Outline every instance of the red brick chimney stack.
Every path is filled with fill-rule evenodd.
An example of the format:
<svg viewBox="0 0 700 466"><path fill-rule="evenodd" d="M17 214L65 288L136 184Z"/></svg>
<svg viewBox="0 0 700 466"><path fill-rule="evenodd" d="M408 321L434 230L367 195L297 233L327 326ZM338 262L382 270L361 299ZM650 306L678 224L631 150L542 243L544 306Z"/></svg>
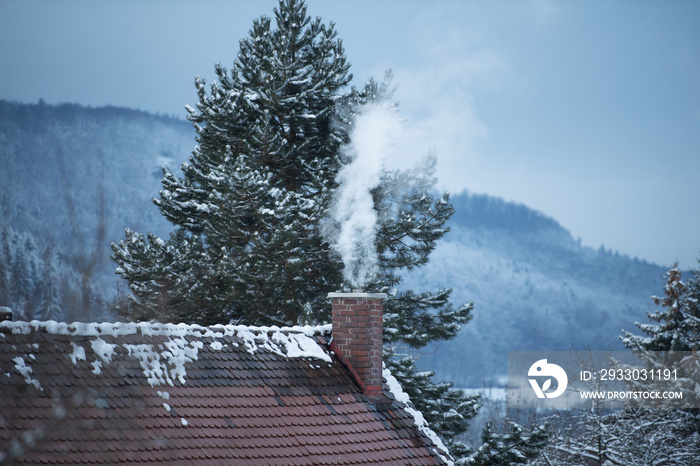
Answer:
<svg viewBox="0 0 700 466"><path fill-rule="evenodd" d="M377 397L382 394L382 380L383 330L383 302L387 295L383 293L373 293L353 292L351 293L329 293L328 297L332 299L332 328L333 340L331 348L335 351L342 362L347 366L367 397Z"/></svg>

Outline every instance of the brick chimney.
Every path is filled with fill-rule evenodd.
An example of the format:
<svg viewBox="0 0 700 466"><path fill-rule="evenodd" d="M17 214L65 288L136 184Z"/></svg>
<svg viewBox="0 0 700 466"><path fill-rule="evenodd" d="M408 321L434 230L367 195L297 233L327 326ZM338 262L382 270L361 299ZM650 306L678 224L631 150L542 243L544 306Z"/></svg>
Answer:
<svg viewBox="0 0 700 466"><path fill-rule="evenodd" d="M329 293L328 297L332 299L332 330L333 340L331 344L331 348L342 362L346 365L365 395L369 397L377 397L382 394L383 317L383 302L387 295L383 293L373 293L353 292L351 293Z"/></svg>

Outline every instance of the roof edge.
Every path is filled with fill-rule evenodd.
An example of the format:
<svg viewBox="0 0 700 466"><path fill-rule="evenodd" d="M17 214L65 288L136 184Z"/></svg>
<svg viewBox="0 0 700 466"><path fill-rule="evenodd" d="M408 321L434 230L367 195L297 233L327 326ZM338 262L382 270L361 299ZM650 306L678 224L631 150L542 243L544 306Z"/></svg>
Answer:
<svg viewBox="0 0 700 466"><path fill-rule="evenodd" d="M62 322L33 320L31 321L6 321L0 322L0 332L9 331L14 334L29 334L33 332L43 332L51 334L74 336L97 336L108 335L116 337L126 335L140 334L150 336L160 335L181 337L183 336L214 337L233 334L246 331L260 334L278 332L290 334L302 334L309 336L330 334L332 330L332 325L328 324L316 326L293 326L289 327L229 325L219 324L207 327L195 324L146 322L114 322L92 323L78 322L68 323Z"/></svg>
<svg viewBox="0 0 700 466"><path fill-rule="evenodd" d="M454 461L449 450L437 434L429 426L422 413L415 408L412 403L408 394L404 392L401 385L388 368L384 365L383 372L383 376L389 388L390 393L393 395L395 400L404 404L404 410L413 417L416 427L428 438L434 443L434 452L449 466L454 466Z"/></svg>

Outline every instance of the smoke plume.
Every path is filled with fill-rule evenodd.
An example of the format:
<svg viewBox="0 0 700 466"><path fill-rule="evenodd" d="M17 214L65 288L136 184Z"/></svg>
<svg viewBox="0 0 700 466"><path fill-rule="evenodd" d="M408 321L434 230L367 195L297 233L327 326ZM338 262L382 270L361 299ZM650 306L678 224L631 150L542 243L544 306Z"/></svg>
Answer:
<svg viewBox="0 0 700 466"><path fill-rule="evenodd" d="M344 278L354 288L361 288L375 277L377 272L377 254L375 244L377 228L377 217L371 191L378 186L385 161L399 135L400 121L393 108L379 104L366 106L356 118L350 137L350 143L342 148L343 154L352 161L340 170L335 180L340 184L334 196L331 212L331 226L326 229L326 237L343 260L344 266Z"/></svg>

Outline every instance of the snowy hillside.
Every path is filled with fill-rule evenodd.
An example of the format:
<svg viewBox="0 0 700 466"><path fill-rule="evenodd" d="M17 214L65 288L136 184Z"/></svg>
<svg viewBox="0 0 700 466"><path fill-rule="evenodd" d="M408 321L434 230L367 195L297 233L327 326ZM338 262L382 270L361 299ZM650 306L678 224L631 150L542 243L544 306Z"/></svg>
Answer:
<svg viewBox="0 0 700 466"><path fill-rule="evenodd" d="M634 321L645 319L644 311L653 307L649 295L662 292L664 268L605 251L580 246L557 222L526 207L489 197L463 194L452 198L456 212L451 222L452 230L435 251L428 266L411 274L406 284L417 290L433 290L440 287L453 287L455 304L474 300L474 318L454 341L442 343L434 354L424 354L424 366L438 371L438 377L456 382L459 386L480 386L483 380L504 376L508 350L569 349L573 344L580 348L607 349L615 345L621 328L634 330ZM54 245L66 274L96 282L94 290L109 299L117 282L108 244L122 239L125 226L141 232L152 231L165 238L170 228L150 201L159 191L162 164L177 169L196 144L190 122L119 108L86 108L75 105L28 105L0 101L0 223L11 226L13 238L28 232L40 244L34 248L42 254L49 243ZM28 263L42 263L27 257ZM5 257L20 257L15 252Z"/></svg>
<svg viewBox="0 0 700 466"><path fill-rule="evenodd" d="M187 158L195 144L194 133L189 122L151 115L143 112L116 108L87 108L69 104L50 106L42 103L31 105L0 101L0 222L9 224L15 231L31 233L45 243L51 243L80 268L91 265L93 278L104 286L115 287L114 263L109 258L109 242L121 239L126 226L166 234L169 227L150 200L158 191L162 165L166 164L175 169Z"/></svg>
<svg viewBox="0 0 700 466"><path fill-rule="evenodd" d="M662 293L664 268L605 250L584 247L554 220L524 206L485 196L463 194L452 198L456 212L451 223L452 230L435 250L428 265L410 276L406 284L415 288L452 287L455 302L475 301L474 318L453 341L441 343L437 352L423 355L424 365L437 371L439 377L456 382L460 386L480 387L483 383L498 384L498 378L506 374L508 351L561 350L592 348L596 350L621 349L617 339L621 329L636 330L633 322L645 320L645 312L654 306L649 296Z"/></svg>

